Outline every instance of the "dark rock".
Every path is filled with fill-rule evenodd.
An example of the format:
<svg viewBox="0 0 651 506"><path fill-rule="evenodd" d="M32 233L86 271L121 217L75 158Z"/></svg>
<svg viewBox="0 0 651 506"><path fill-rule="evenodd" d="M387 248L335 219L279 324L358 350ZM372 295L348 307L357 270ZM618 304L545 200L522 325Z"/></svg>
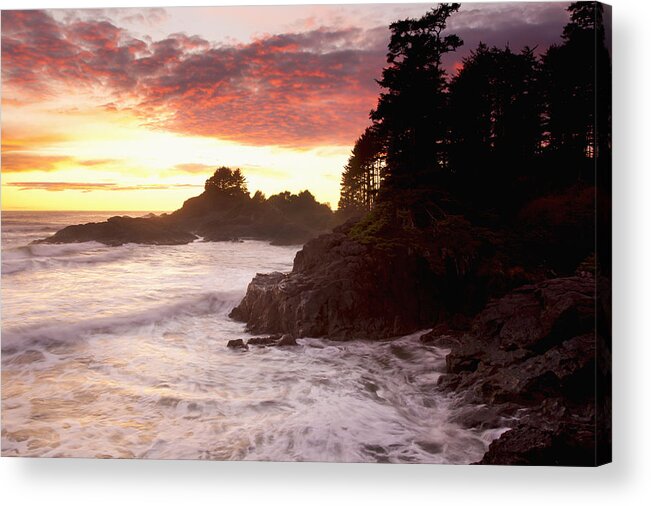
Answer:
<svg viewBox="0 0 651 506"><path fill-rule="evenodd" d="M301 244L332 227L334 218L332 211L326 205L318 203L308 191L297 195L292 195L287 192L272 196L267 199L251 198L244 193L230 195L211 192L205 192L200 195L187 200L182 207L170 215L170 220L204 238L205 241L228 241L239 240L243 238L265 240L280 245Z"/></svg>
<svg viewBox="0 0 651 506"><path fill-rule="evenodd" d="M254 338L250 338L247 342L248 345L267 346L273 346L277 344L281 337L281 335L275 335L273 336L265 337L257 338L259 337Z"/></svg>
<svg viewBox="0 0 651 506"><path fill-rule="evenodd" d="M127 243L154 244L159 245L173 245L186 244L195 240L195 235L169 224L166 220L157 217L135 218L115 216L104 222L69 226L57 232L52 236L37 242L50 243L67 243L95 241L112 246L117 246Z"/></svg>
<svg viewBox="0 0 651 506"><path fill-rule="evenodd" d="M277 334L267 337L257 337L251 338L247 341L247 345L268 346L290 346L297 345L296 339L292 336L288 334Z"/></svg>
<svg viewBox="0 0 651 506"><path fill-rule="evenodd" d="M330 229L334 222L334 215L327 205L317 202L308 191L295 195L285 192L267 198L250 197L246 192L231 194L207 191L186 201L181 208L170 214L155 215L151 213L139 218L122 217L116 216L104 222L70 226L39 242L62 243L96 241L113 246L131 243L170 245L192 243L199 235L206 241L239 241L243 238L248 238L269 241L275 244L300 244Z"/></svg>
<svg viewBox="0 0 651 506"><path fill-rule="evenodd" d="M243 300L231 313L231 317L247 323L247 329L254 333L288 333L297 337L327 337L334 340L346 340L358 338L377 340L409 333L431 326L446 317L465 312L471 313L482 306L488 280L495 281L488 266L482 267L481 274L475 272L470 260L453 259L457 253L450 247L444 255L440 253L440 244L423 239L417 245L417 239L369 243L356 238L348 225L311 240L296 254L292 273L258 274L250 284ZM470 225L455 223L454 231L459 232ZM478 256L477 271L482 261ZM463 251L458 255L471 255Z"/></svg>
<svg viewBox="0 0 651 506"><path fill-rule="evenodd" d="M241 339L236 339L234 340L229 340L227 344L227 348L248 350L248 345Z"/></svg>
<svg viewBox="0 0 651 506"><path fill-rule="evenodd" d="M295 338L289 334L285 334L278 340L277 345L280 346L296 346L297 342Z"/></svg>
<svg viewBox="0 0 651 506"><path fill-rule="evenodd" d="M246 323L249 332L287 334L296 337L325 337L339 341L356 338L379 339L410 333L423 328L434 328L420 338L423 343L452 349L446 359L447 374L440 377L438 388L453 393L461 406L473 406L459 412L458 424L479 429L512 428L492 444L481 463L596 465L595 455L606 455L611 440L596 432L595 403L611 406L607 388L607 367L597 368L597 360L607 365L611 341L609 331L596 329L595 322L604 330L610 327L606 300L601 299L604 307L596 307L595 276L583 268L579 276L545 279L553 274L545 266L523 268L503 245L512 239L498 231L472 226L462 215L435 215L435 209L419 209L411 196L409 206L379 204L364 218L309 241L295 257L292 273L258 274L248 287L246 295L230 316ZM394 352L407 360L412 351L396 348ZM599 417L609 417L607 408ZM605 385L596 395L597 384Z"/></svg>
<svg viewBox="0 0 651 506"><path fill-rule="evenodd" d="M550 399L537 409L533 410L515 423L513 428L491 443L487 452L479 463L495 465L551 465L578 466L595 465L596 458L595 451L594 405L568 408L561 399Z"/></svg>
<svg viewBox="0 0 651 506"><path fill-rule="evenodd" d="M466 428L472 428L482 430L493 429L503 427L509 410L504 406L497 407L484 405L480 407L471 405L467 405L466 407L455 410L455 414L450 420ZM517 411L517 407L513 407L512 412Z"/></svg>
<svg viewBox="0 0 651 506"><path fill-rule="evenodd" d="M512 428L491 444L480 464L560 465L596 465L595 452L604 450L611 443L604 441L595 449L595 383L597 340L595 305L595 278L583 275L549 280L536 284L522 287L489 304L474 320L469 331L461 334L446 358L448 373L439 379L440 389L458 392L463 402L483 406L474 416L460 415L459 422L471 426L494 426L497 421Z"/></svg>
<svg viewBox="0 0 651 506"><path fill-rule="evenodd" d="M443 324L420 336L419 340L422 343L428 345L445 348L450 348L455 345L459 344L460 332L451 330L447 325Z"/></svg>

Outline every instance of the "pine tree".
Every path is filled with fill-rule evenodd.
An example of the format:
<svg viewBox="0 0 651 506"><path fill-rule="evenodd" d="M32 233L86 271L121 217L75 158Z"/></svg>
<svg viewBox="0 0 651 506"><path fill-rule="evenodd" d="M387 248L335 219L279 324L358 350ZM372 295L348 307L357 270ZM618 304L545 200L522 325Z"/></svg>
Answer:
<svg viewBox="0 0 651 506"><path fill-rule="evenodd" d="M461 39L454 34L443 35L448 17L459 9L460 5L443 3L420 18L401 20L390 24L391 36L387 58L388 67L383 70L382 79L377 82L387 91L381 93L376 109L370 114L381 137L385 140L388 171L391 184L399 186L411 186L417 183L422 174L445 167L447 158L446 137L448 119L446 90L447 86L446 73L442 65L442 57L462 45Z"/></svg>

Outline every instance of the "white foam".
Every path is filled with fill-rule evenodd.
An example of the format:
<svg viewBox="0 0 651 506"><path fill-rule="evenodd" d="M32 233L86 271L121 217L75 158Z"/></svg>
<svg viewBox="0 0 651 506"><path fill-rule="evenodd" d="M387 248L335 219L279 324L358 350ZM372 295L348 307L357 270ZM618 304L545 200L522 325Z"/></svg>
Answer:
<svg viewBox="0 0 651 506"><path fill-rule="evenodd" d="M207 314L220 314L226 312L235 305L241 296L240 292L210 292L204 294L130 313L106 317L101 317L68 323L59 321L46 322L33 325L10 327L3 327L2 338L2 350L13 351L29 348L37 344L48 345L54 343L68 342L82 339L94 334L114 334L126 331L133 331L142 326L159 323L166 320L190 316L199 316Z"/></svg>
<svg viewBox="0 0 651 506"><path fill-rule="evenodd" d="M85 243L62 244L32 244L2 251L2 274L11 274L26 271L62 267L73 267L77 265L90 265L116 261L128 257L134 250L133 245L128 245L111 248L97 242L83 242Z"/></svg>

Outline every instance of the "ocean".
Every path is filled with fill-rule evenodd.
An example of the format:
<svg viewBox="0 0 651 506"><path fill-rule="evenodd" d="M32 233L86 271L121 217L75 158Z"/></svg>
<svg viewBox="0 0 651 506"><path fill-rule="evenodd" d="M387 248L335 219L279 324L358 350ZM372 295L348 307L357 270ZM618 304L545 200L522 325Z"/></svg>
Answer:
<svg viewBox="0 0 651 506"><path fill-rule="evenodd" d="M227 314L242 298L251 279L258 272L289 271L298 247L274 246L258 241L208 243L199 241L183 246L126 245L112 248L96 243L50 245L30 243L70 224L100 221L116 214L142 215L147 213L63 212L2 212L2 456L16 456L421 463L468 463L479 460L489 445L505 429L465 429L453 421L463 407L435 389L438 378L444 371L446 350L419 344L419 333L383 342L332 342L313 338L298 339L299 347L252 347L246 352L226 348L227 340L248 337L242 324L231 320Z"/></svg>

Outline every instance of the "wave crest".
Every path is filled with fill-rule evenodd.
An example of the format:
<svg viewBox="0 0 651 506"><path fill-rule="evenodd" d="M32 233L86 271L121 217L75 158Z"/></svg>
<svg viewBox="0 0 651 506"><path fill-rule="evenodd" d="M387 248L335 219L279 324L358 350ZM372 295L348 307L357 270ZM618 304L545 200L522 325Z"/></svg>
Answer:
<svg viewBox="0 0 651 506"><path fill-rule="evenodd" d="M84 242L82 243L60 244L32 244L9 249L2 252L2 274L6 275L31 270L110 262L123 259L132 254L133 244L110 248L98 242Z"/></svg>
<svg viewBox="0 0 651 506"><path fill-rule="evenodd" d="M243 295L239 292L209 292L189 297L179 301L163 304L136 312L113 316L105 316L70 323L58 322L50 322L4 329L2 333L2 351L9 353L20 351L31 346L73 342L77 340L87 338L94 334L115 334L126 330L159 323L186 316L200 316L210 314L222 314L228 312L238 301Z"/></svg>

